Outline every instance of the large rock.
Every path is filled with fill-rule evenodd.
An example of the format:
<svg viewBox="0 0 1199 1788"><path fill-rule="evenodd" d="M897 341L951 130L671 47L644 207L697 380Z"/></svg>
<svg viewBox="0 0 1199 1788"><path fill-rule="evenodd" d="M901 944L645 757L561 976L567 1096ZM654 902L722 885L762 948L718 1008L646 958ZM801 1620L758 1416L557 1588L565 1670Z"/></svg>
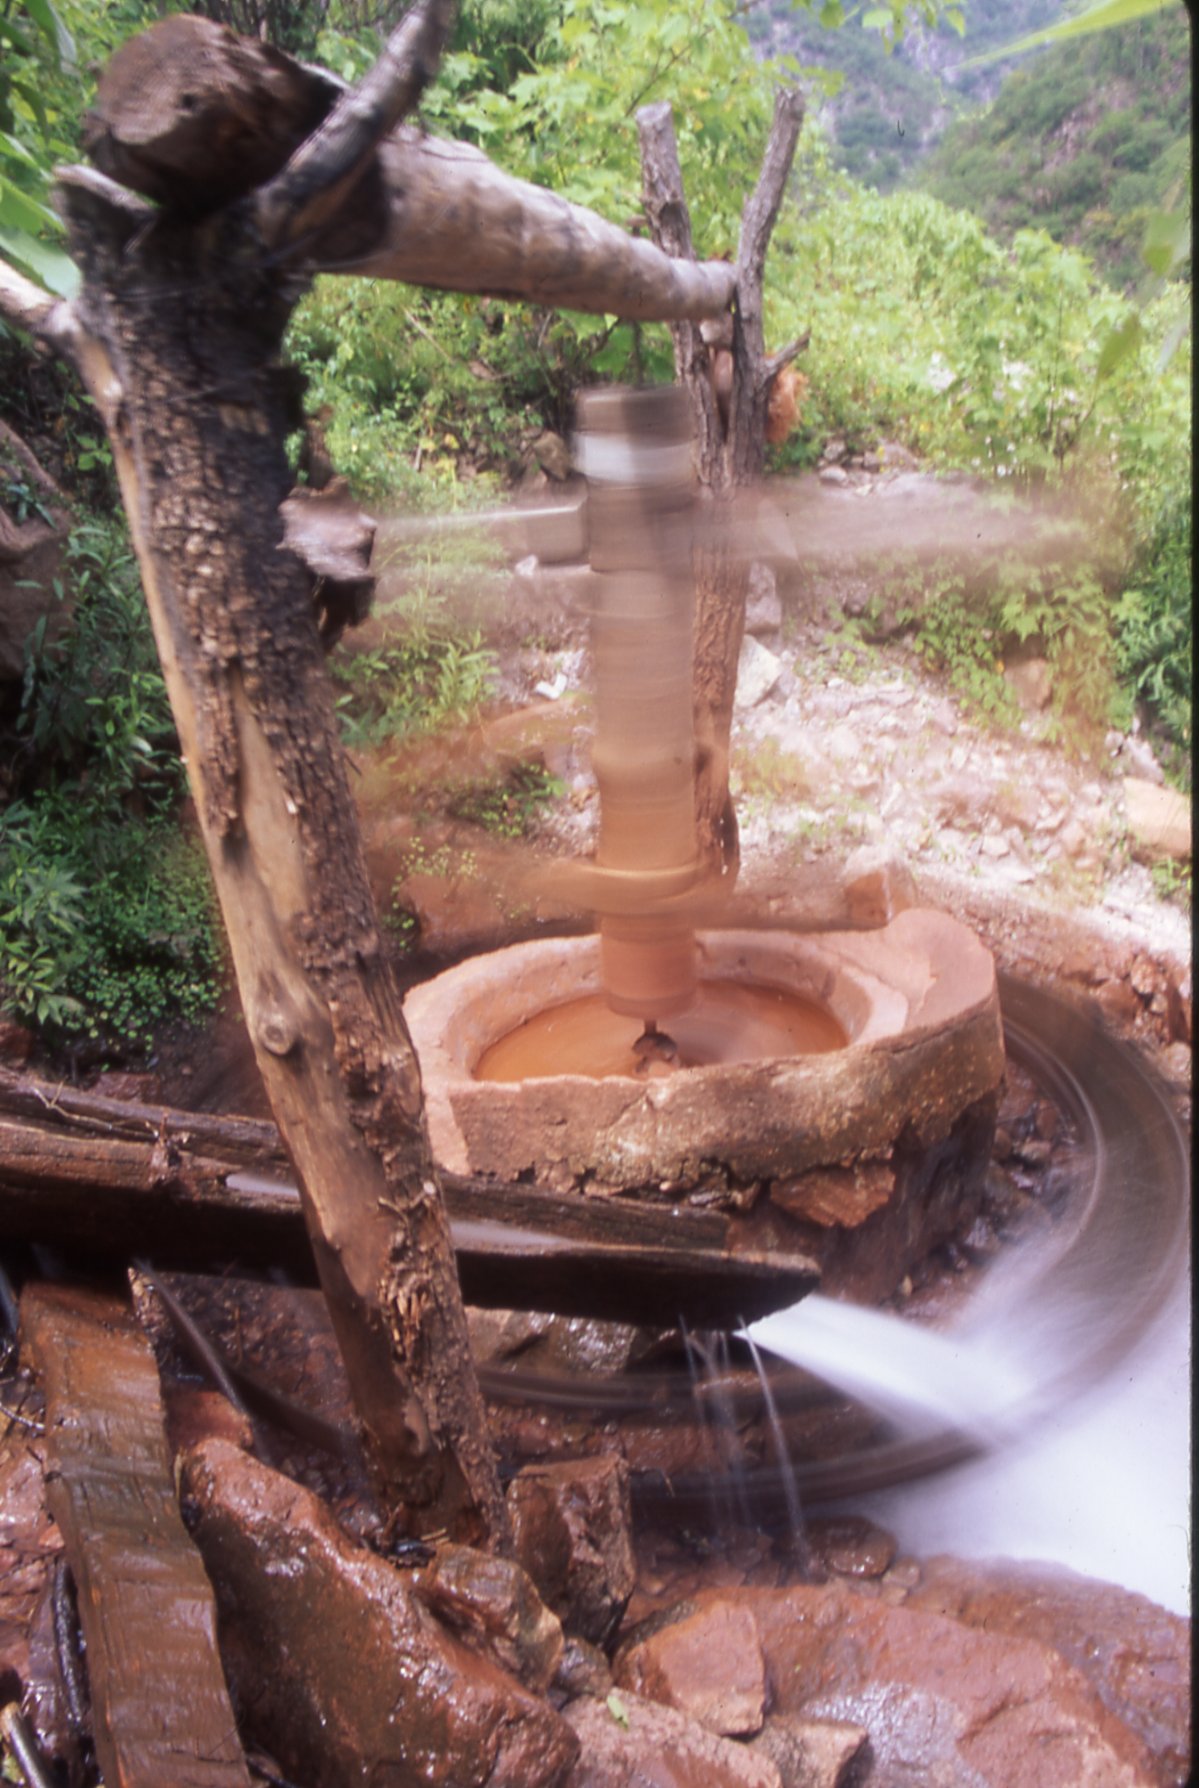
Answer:
<svg viewBox="0 0 1199 1788"><path fill-rule="evenodd" d="M677 1710L652 1703L629 1691L618 1691L603 1701L584 1696L565 1709L565 1716L580 1739L580 1756L567 1781L567 1788L647 1788L658 1784L681 1788L785 1788L774 1761L713 1733Z"/></svg>
<svg viewBox="0 0 1199 1788"><path fill-rule="evenodd" d="M1049 1646L1035 1639L970 1627L939 1614L902 1606L834 1583L742 1592L742 1601L753 1611L772 1689L772 1713L853 1723L866 1729L874 1759L870 1788L1072 1788L1156 1788L1153 1761L1140 1739L1109 1710L1084 1676Z"/></svg>
<svg viewBox="0 0 1199 1788"><path fill-rule="evenodd" d="M777 585L777 576L772 566L758 562L751 564L748 579L744 632L759 639L762 635L776 636L782 627L783 613Z"/></svg>
<svg viewBox="0 0 1199 1788"><path fill-rule="evenodd" d="M738 665L735 698L737 706L744 709L756 706L768 696L776 687L784 667L778 656L751 634L746 633L743 638Z"/></svg>
<svg viewBox="0 0 1199 1788"><path fill-rule="evenodd" d="M762 1727L767 1694L765 1665L752 1612L735 1598L718 1598L642 1638L635 1635L618 1652L614 1666L617 1685L686 1713L717 1734L741 1737L753 1735Z"/></svg>
<svg viewBox="0 0 1199 1788"><path fill-rule="evenodd" d="M907 1595L905 1605L951 1616L974 1627L1035 1640L1049 1646L1086 1677L1107 1707L1142 1739L1156 1760L1156 1778L1163 1788L1179 1788L1190 1779L1191 1667L1190 1623L1133 1592L1080 1577L1064 1569L1004 1561L977 1563L942 1557L925 1564L920 1584Z"/></svg>
<svg viewBox="0 0 1199 1788"><path fill-rule="evenodd" d="M578 1752L577 1739L559 1715L508 1675L455 1640L425 1607L402 1570L350 1540L318 1498L225 1442L213 1439L196 1448L184 1461L184 1485L196 1538L217 1592L222 1651L245 1735L276 1758L285 1773L309 1788L346 1788L354 1782L413 1788L560 1788Z"/></svg>
<svg viewBox="0 0 1199 1788"><path fill-rule="evenodd" d="M796 1716L780 1716L769 1719L751 1743L752 1750L777 1764L784 1788L866 1788L873 1764L866 1729L848 1722L806 1720Z"/></svg>
<svg viewBox="0 0 1199 1788"><path fill-rule="evenodd" d="M1159 786L1141 777L1125 776L1122 782L1127 826L1133 840L1134 854L1153 862L1169 859L1190 860L1192 853L1192 824L1190 803L1187 797L1175 790Z"/></svg>
<svg viewBox="0 0 1199 1788"><path fill-rule="evenodd" d="M517 1556L543 1597L568 1631L601 1646L614 1634L636 1582L636 1570L631 1541L631 1513L628 1466L619 1456L603 1455L596 1458L525 1467L513 1480L507 1495Z"/></svg>
<svg viewBox="0 0 1199 1788"><path fill-rule="evenodd" d="M431 1564L420 1575L415 1586L422 1600L445 1624L475 1650L484 1653L534 1691L543 1692L554 1679L562 1659L564 1641L560 1621L542 1602L527 1572L516 1562L451 1543L439 1547Z"/></svg>

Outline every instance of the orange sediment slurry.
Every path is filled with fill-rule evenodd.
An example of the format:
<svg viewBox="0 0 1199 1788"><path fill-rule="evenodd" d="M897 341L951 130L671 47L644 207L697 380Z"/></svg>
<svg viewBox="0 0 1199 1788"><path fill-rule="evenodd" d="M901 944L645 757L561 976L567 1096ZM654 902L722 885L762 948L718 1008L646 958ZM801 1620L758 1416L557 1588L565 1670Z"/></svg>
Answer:
<svg viewBox="0 0 1199 1788"><path fill-rule="evenodd" d="M592 994L542 1010L487 1047L474 1069L475 1079L505 1082L559 1076L654 1078L682 1069L833 1051L845 1046L848 1038L837 1020L823 1008L781 988L730 981L702 981L692 1006L669 1022L668 1032L648 1028L640 1018L612 1012L602 994Z"/></svg>

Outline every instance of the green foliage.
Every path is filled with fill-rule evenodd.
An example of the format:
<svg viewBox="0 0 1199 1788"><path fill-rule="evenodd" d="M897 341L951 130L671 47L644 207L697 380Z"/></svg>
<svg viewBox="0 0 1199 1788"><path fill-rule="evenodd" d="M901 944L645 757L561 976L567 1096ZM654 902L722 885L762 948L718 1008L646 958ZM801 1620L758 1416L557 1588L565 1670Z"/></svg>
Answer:
<svg viewBox="0 0 1199 1788"><path fill-rule="evenodd" d="M1189 19L1182 5L1170 5L1118 30L1055 45L1007 80L989 111L953 125L913 177L920 186L953 205L972 210L996 236L1008 237L1023 228L1041 227L1058 241L1085 248L1114 284L1127 289L1143 278L1142 243L1152 219L1184 185L1189 190L1190 145Z"/></svg>
<svg viewBox="0 0 1199 1788"><path fill-rule="evenodd" d="M61 640L48 646L43 625L30 642L23 696L11 752L11 772L21 795L0 813L0 1001L17 1016L55 1033L87 1036L114 1047L145 1046L155 1025L171 1015L196 1018L215 1001L220 961L219 930L202 852L194 840L180 835L175 818L183 784L174 730L131 551L119 523L79 522L69 538L64 599L74 603L71 623Z"/></svg>
<svg viewBox="0 0 1199 1788"><path fill-rule="evenodd" d="M59 600L72 604L72 620L63 638L47 647L44 618L29 641L15 756L19 766L55 784L76 780L86 785L90 798L115 811L134 799L142 811L161 811L175 804L183 786L173 721L146 612L134 556L121 523L78 521L67 542L65 584L56 585Z"/></svg>
<svg viewBox="0 0 1199 1788"><path fill-rule="evenodd" d="M1002 564L998 581L998 624L1005 640L1032 646L1047 659L1052 675L1052 719L1049 734L1079 753L1097 749L1117 713L1111 598L1092 569L1054 565L1027 565L1014 558Z"/></svg>
<svg viewBox="0 0 1199 1788"><path fill-rule="evenodd" d="M56 163L78 159L81 124L93 88L94 70L123 38L158 16L151 4L142 0L16 0L0 9L0 253L27 275L58 294L73 295L78 283L76 272L62 246L62 225L48 201L52 171Z"/></svg>
<svg viewBox="0 0 1199 1788"><path fill-rule="evenodd" d="M49 1031L104 1040L108 1045L146 1047L157 1024L174 1015L195 1021L214 1006L218 991L220 949L206 863L198 843L182 837L168 815L125 819L77 786L40 791L0 812L0 997L15 1016Z"/></svg>
<svg viewBox="0 0 1199 1788"><path fill-rule="evenodd" d="M518 763L498 782L493 779L467 782L451 793L446 808L450 816L477 825L494 836L512 840L526 838L542 809L565 793L563 783L538 763Z"/></svg>
<svg viewBox="0 0 1199 1788"><path fill-rule="evenodd" d="M928 665L944 674L948 684L974 719L995 726L1012 726L1019 719L1019 709L1004 676L993 606L967 589L961 577L951 572L933 576L925 587L919 609L918 630L914 642L917 653Z"/></svg>
<svg viewBox="0 0 1199 1788"><path fill-rule="evenodd" d="M1115 608L1117 661L1120 673L1137 698L1146 703L1159 724L1175 776L1187 787L1191 786L1193 637L1192 630L1192 526L1190 501L1182 499L1165 509L1133 568L1135 583L1122 591Z"/></svg>
<svg viewBox="0 0 1199 1788"><path fill-rule="evenodd" d="M336 681L344 686L336 701L343 739L354 748L367 748L432 729L451 720L460 720L477 711L490 692L496 668L494 655L484 644L477 630L464 636L425 634L387 639L380 645L348 653L330 666Z"/></svg>
<svg viewBox="0 0 1199 1788"><path fill-rule="evenodd" d="M700 254L731 252L736 246L742 200L753 183L770 116L772 83L782 70L756 62L733 6L708 0L640 0L639 4L613 4L611 0L560 0L526 53L532 65L512 73L517 61L498 71L493 45L485 38L478 50L464 47L448 57L423 109L448 134L470 137L506 168L623 223L639 213L641 184L635 111L650 101L671 101ZM492 8L478 7L473 16L485 19Z"/></svg>

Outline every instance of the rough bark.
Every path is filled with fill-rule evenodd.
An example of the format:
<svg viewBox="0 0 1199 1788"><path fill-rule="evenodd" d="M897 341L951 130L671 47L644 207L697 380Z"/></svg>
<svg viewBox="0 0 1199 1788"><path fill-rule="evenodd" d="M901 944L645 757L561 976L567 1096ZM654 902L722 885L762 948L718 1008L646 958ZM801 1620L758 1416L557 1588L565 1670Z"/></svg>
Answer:
<svg viewBox="0 0 1199 1788"><path fill-rule="evenodd" d="M436 44L436 30L411 25L417 67L413 78L381 96L342 95L334 79L200 18L168 18L122 47L103 76L88 127L88 151L104 174L192 219L244 198L263 251L314 270L342 271L636 318L702 317L724 311L732 298L734 270L724 263L681 264L590 211L502 172L479 150L396 125L403 104L418 88Z"/></svg>
<svg viewBox="0 0 1199 1788"><path fill-rule="evenodd" d="M374 912L313 611L311 578L283 543L288 392L275 358L289 303L272 280L251 268L211 265L203 236L186 227L131 230L127 206L113 206L91 181L65 187L69 227L86 278L80 309L89 339L80 367L105 414L152 618L257 1059L301 1186L314 1250L375 1463L390 1492L421 1511L420 1523L502 1540L506 1526L469 1359L452 1251L423 1127L419 1078Z"/></svg>
<svg viewBox="0 0 1199 1788"><path fill-rule="evenodd" d="M98 1292L32 1285L21 1298L21 1334L45 1388L47 1407L47 1497L71 1561L86 1651L95 1747L105 1781L135 1788L249 1788L250 1776L242 1754L217 1647L215 1603L199 1553L183 1526L176 1499L155 1359L141 1331L118 1302Z"/></svg>
<svg viewBox="0 0 1199 1788"><path fill-rule="evenodd" d="M690 395L695 430L697 475L712 504L728 506L734 492L758 479L764 469L767 418L772 381L806 344L801 340L767 357L762 330L762 282L766 255L803 120L803 95L788 87L777 94L773 122L757 186L744 208L735 273L735 298L731 318L705 327L688 319L671 324L676 373ZM739 867L737 822L728 787L730 733L749 573L747 561L719 543L718 529L696 553L696 608L694 674L694 724L696 744L696 819L701 854L730 885ZM645 207L655 244L683 263L694 261L690 221L669 104L661 101L638 111Z"/></svg>
<svg viewBox="0 0 1199 1788"><path fill-rule="evenodd" d="M381 1485L413 1512L414 1525L504 1546L508 1529L473 1372L448 1225L428 1150L418 1071L374 913L325 671L310 571L287 546L280 511L290 483L283 442L298 420L295 385L278 362L281 337L305 271L350 257L364 270L645 316L694 316L727 303L733 271L683 266L573 207L498 175L476 156L399 135L379 145L421 86L444 33L448 0L424 0L399 27L378 70L357 94L321 90L277 54L210 35L172 80L133 61L101 110L92 137L103 166L156 197L157 210L102 172L67 170L59 188L84 289L66 306L0 266L0 310L75 360L108 432L257 1061L299 1182L309 1235ZM165 20L176 47L194 27Z"/></svg>

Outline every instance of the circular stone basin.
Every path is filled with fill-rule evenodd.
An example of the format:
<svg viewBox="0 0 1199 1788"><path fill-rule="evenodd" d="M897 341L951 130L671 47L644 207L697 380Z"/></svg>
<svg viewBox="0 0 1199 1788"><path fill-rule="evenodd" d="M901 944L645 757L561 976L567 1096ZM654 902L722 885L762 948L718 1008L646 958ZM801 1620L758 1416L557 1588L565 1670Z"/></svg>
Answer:
<svg viewBox="0 0 1199 1788"><path fill-rule="evenodd" d="M752 1058L681 1067L660 1077L650 1072L542 1072L511 1080L479 1079L476 1071L492 1047L530 1023L585 999L602 1006L599 937L534 940L469 960L409 992L403 1010L421 1065L432 1151L444 1170L554 1186L658 1187L682 1194L720 1172L744 1182L791 1175L885 1149L903 1132L929 1145L945 1137L966 1108L998 1087L1005 1063L993 958L971 932L944 913L911 907L877 930L812 934L742 930L698 934L701 1001L729 985L814 1006L837 1046L818 1053L780 1053L776 1042ZM537 1059L568 1065L551 1041ZM686 1014L668 1021L672 1038L685 1028ZM639 1035L636 1019L621 1021Z"/></svg>

